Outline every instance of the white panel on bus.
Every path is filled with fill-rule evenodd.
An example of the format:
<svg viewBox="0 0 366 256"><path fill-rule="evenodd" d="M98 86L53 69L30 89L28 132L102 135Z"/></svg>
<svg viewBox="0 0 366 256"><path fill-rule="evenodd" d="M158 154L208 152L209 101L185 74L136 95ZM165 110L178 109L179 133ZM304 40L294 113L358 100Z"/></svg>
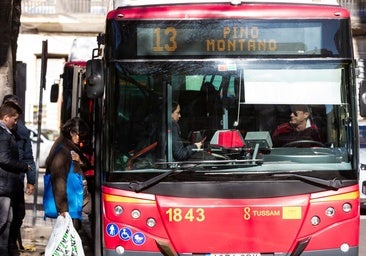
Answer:
<svg viewBox="0 0 366 256"><path fill-rule="evenodd" d="M342 105L341 92L342 69L324 69L284 70L254 70L246 69L244 72L244 78L245 102L248 104L331 104Z"/></svg>

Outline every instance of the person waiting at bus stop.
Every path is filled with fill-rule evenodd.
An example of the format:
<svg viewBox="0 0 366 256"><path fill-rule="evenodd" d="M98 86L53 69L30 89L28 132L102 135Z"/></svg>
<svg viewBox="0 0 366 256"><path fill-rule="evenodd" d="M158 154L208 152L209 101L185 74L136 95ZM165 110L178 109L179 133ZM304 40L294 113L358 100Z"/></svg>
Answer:
<svg viewBox="0 0 366 256"><path fill-rule="evenodd" d="M12 222L12 205L17 204L14 201L14 195L18 193L19 179L19 174L29 171L30 167L23 159L23 161L19 160L19 150L14 136L11 130L16 124L19 116L22 112L21 108L15 102L6 102L0 106L0 255L6 256L12 254L9 249L9 236L10 226Z"/></svg>
<svg viewBox="0 0 366 256"><path fill-rule="evenodd" d="M173 102L172 107L172 111L171 115L172 121L172 144L173 156L174 160L178 161L182 161L187 160L194 154L194 149L201 149L203 143L201 142L197 142L193 144L185 146L181 138L181 134L180 127L178 123L179 120L181 116L180 111L181 111L180 106L177 102Z"/></svg>
<svg viewBox="0 0 366 256"><path fill-rule="evenodd" d="M311 111L309 107L305 105L295 105L291 107L290 121L279 125L276 128L272 134L273 145L276 147L291 145L290 143L297 141L303 141L303 146L310 144L313 142L320 142L321 139L318 127L311 121ZM305 143L307 141L310 143Z"/></svg>
<svg viewBox="0 0 366 256"><path fill-rule="evenodd" d="M30 137L29 130L21 120L18 120L16 124L11 130L14 136L18 146L19 154L19 160L24 161L31 167L26 174L21 173L19 176L19 183L16 187L17 191L13 195L13 202L12 206L13 210L13 218L12 223L10 229L9 239L9 243L10 251L15 255L17 255L19 249L24 249L22 244L21 233L21 228L25 214L25 201L24 192L30 195L34 193L34 188L36 172L36 167L33 154L32 147L32 143ZM2 104L9 102L13 102L19 105L19 98L15 95L9 94L4 96ZM24 191L24 185L25 174L26 176L26 187Z"/></svg>
<svg viewBox="0 0 366 256"><path fill-rule="evenodd" d="M84 169L88 169L90 164L86 157L83 154L79 146L81 141L80 137L83 137L88 131L88 126L83 120L77 117L75 117L68 120L61 128L60 137L54 142L46 161L46 173L51 173L51 178L57 211L60 215L65 217L65 213L69 211L68 200L68 196L66 192L66 184L71 161L73 161L74 167L74 172L82 174ZM85 179L83 180L84 186L84 191L83 212L89 216L91 213L92 205L91 196L87 189L87 183ZM75 227L78 231L80 222L74 221Z"/></svg>

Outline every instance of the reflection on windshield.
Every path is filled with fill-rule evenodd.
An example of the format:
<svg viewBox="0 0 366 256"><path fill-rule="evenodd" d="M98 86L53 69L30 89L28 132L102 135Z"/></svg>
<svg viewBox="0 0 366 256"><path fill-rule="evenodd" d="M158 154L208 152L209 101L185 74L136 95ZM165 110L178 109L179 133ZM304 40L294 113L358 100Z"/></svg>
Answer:
<svg viewBox="0 0 366 256"><path fill-rule="evenodd" d="M343 77L345 67L339 64L325 64L292 65L292 69L280 64L262 65L243 65L208 62L207 63L171 64L165 66L161 64L140 65L132 64L126 65L116 64L116 87L111 103L110 119L113 120L111 130L111 164L114 170L127 170L160 168L172 168L186 164L198 164L202 169L253 168L260 170L277 170L281 165L282 171L300 167L305 170L350 168L348 157L351 144L352 132L348 112L347 95L342 94L345 84Z"/></svg>

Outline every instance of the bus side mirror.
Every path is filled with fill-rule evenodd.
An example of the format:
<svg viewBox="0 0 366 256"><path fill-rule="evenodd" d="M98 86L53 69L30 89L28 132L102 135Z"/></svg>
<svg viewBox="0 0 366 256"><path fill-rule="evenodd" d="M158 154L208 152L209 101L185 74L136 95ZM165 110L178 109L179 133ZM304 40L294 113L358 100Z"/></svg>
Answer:
<svg viewBox="0 0 366 256"><path fill-rule="evenodd" d="M360 82L359 93L359 112L361 117L366 117L366 80L362 80L361 84Z"/></svg>
<svg viewBox="0 0 366 256"><path fill-rule="evenodd" d="M86 91L87 97L92 98L98 98L102 97L103 93L103 85L104 81L103 68L103 63L101 59L94 59L87 61L86 70Z"/></svg>
<svg viewBox="0 0 366 256"><path fill-rule="evenodd" d="M54 83L51 87L50 98L50 102L54 103L58 101L59 89L59 85L58 83Z"/></svg>

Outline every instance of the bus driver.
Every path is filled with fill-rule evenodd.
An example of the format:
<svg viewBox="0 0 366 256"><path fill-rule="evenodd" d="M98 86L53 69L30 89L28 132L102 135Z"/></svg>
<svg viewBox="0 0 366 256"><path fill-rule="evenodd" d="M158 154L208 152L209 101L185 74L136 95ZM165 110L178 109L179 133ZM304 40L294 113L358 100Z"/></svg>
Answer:
<svg viewBox="0 0 366 256"><path fill-rule="evenodd" d="M173 156L176 162L177 161L182 161L187 160L192 156L194 152L193 149L199 149L201 148L203 143L201 142L197 142L193 144L185 146L182 141L181 136L180 128L178 122L181 116L180 111L180 106L177 102L173 102L172 107L172 111L171 115L172 119L172 138Z"/></svg>
<svg viewBox="0 0 366 256"><path fill-rule="evenodd" d="M315 124L311 122L311 112L308 106L304 105L295 105L291 107L291 111L290 118L289 122L278 125L272 134L272 138L274 146L277 147L285 146L291 142L304 140L315 141L321 141L319 130Z"/></svg>

